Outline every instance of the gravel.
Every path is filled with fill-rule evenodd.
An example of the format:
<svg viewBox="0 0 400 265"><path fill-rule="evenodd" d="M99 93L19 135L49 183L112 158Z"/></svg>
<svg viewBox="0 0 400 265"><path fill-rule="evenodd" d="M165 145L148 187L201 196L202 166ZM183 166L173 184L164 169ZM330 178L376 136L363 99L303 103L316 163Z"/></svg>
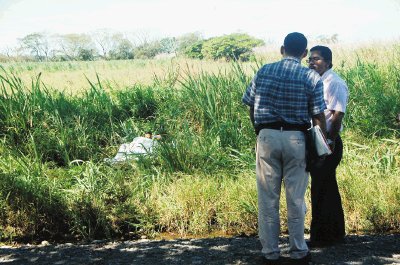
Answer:
<svg viewBox="0 0 400 265"><path fill-rule="evenodd" d="M141 239L136 241L108 242L99 240L88 243L72 243L54 244L44 241L38 245L29 244L10 246L0 246L0 264L68 264L136 264L145 265L168 264L218 264L253 265L264 264L265 260L260 253L261 246L257 237L235 237L227 238L220 237L216 238L190 239L156 240ZM369 264L373 265L386 264L400 264L400 235L395 233L390 235L347 235L345 244L324 248L311 249L313 264ZM289 264L288 245L288 236L280 237L280 243L284 264Z"/></svg>

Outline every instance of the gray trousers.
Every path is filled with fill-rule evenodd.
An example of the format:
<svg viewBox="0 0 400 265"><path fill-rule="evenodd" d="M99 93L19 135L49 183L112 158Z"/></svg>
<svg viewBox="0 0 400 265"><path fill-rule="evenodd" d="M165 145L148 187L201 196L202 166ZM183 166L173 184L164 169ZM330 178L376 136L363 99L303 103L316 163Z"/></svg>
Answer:
<svg viewBox="0 0 400 265"><path fill-rule="evenodd" d="M259 237L262 245L262 253L268 259L279 259L280 251L278 243L280 231L280 226L279 205L282 181L282 179L284 183L287 206L287 214L289 234L290 252L291 258L296 259L302 258L309 252L304 237L304 216L305 218L304 199L305 193L308 183L308 174L305 170L306 165L305 156L305 146L306 146L304 133L300 131L284 131L268 129L262 129L259 134L257 140L256 172L257 178L258 202L259 211L258 218Z"/></svg>

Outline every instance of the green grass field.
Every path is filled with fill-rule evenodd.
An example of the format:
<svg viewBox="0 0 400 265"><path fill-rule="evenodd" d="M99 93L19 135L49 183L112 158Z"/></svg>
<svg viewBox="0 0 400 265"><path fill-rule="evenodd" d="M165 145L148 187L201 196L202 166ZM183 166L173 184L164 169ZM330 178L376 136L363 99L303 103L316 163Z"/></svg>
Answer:
<svg viewBox="0 0 400 265"><path fill-rule="evenodd" d="M279 57L278 53L259 55L259 62L243 64L176 59L160 61L134 61L39 63L14 63L3 65L0 76L0 240L4 241L115 238L133 238L143 235L155 237L168 232L181 236L204 236L216 234L255 234L257 230L257 212L255 174L255 136L249 121L247 108L241 104L241 97L255 70L263 63ZM352 50L335 47L334 68L347 82L350 92L350 98L343 135L344 143L344 157L338 171L338 180L345 212L347 232L400 232L400 126L394 119L400 111L400 44L392 44L387 46L360 47ZM129 141L149 130L163 135L156 153L152 156L111 166L103 162L104 158L115 156L120 144ZM281 210L283 215L286 210L283 197ZM306 222L308 227L311 214L309 210ZM284 217L281 224L286 228Z"/></svg>

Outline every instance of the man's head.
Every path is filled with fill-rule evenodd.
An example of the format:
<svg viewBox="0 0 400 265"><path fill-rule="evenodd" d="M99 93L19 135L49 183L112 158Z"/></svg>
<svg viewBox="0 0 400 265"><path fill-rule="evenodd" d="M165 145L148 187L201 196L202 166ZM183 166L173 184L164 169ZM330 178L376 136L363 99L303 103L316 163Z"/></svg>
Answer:
<svg viewBox="0 0 400 265"><path fill-rule="evenodd" d="M328 47L319 45L314 47L310 49L310 55L308 61L308 63L310 68L315 70L316 71L321 75L331 68L332 68L332 52Z"/></svg>
<svg viewBox="0 0 400 265"><path fill-rule="evenodd" d="M299 58L303 58L305 57L307 53L307 48L306 50L307 44L307 39L302 33L294 32L287 35L284 40L284 44L281 48L281 53L285 56L291 56Z"/></svg>

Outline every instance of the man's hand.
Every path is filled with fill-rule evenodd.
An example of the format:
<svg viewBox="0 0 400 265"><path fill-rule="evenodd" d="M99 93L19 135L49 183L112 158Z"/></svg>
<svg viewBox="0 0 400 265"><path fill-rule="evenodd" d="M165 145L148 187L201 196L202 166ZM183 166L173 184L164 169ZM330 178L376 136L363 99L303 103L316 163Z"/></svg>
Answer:
<svg viewBox="0 0 400 265"><path fill-rule="evenodd" d="M339 134L340 129L341 129L343 117L344 117L344 113L343 112L331 110L332 115L331 124L331 128L329 132L328 133L328 140L331 140L331 143L329 143L330 148L331 146L331 151L334 152L335 146L335 140Z"/></svg>
<svg viewBox="0 0 400 265"><path fill-rule="evenodd" d="M325 116L323 112L320 113L312 116L313 127L314 126L319 125L320 129L321 127L322 132L326 139L327 135L326 128L326 123Z"/></svg>

